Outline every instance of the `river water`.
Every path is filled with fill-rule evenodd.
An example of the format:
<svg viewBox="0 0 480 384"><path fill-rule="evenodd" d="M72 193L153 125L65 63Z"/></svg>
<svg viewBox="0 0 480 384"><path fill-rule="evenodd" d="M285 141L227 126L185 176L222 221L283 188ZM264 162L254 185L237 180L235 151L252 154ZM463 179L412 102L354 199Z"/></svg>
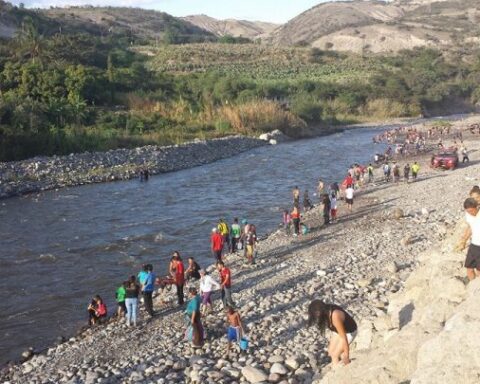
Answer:
<svg viewBox="0 0 480 384"><path fill-rule="evenodd" d="M108 301L110 312L115 309L114 298L115 288L131 274L136 274L143 263L152 263L157 273L165 273L172 250L179 250L185 258L193 255L203 267L213 262L209 252L209 234L219 217L225 217L230 223L233 217L247 218L256 224L261 235L271 231L280 223L282 209L290 208L291 190L297 184L302 191L308 187L312 200L318 177L335 181L343 178L350 163L368 161L376 150L371 139L376 132L372 129L358 129L324 137L259 148L209 165L152 177L148 183L133 181L100 184L47 192L37 195L0 201L0 364L16 357L29 346L40 348L50 345L59 335L72 335L79 326L87 323L86 307L93 295L98 293Z"/></svg>

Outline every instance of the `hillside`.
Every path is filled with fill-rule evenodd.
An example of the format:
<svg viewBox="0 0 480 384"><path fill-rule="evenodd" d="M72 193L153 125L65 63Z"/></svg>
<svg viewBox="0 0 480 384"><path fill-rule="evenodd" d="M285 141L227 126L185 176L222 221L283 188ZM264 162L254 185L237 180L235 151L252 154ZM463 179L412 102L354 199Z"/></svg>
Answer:
<svg viewBox="0 0 480 384"><path fill-rule="evenodd" d="M291 45L302 44L307 45L312 43L321 37L344 28L367 25L381 21L386 22L398 19L403 16L404 12L400 7L376 1L357 1L353 2L339 2L323 3L316 6L294 18L271 34L271 42L276 45Z"/></svg>
<svg viewBox="0 0 480 384"><path fill-rule="evenodd" d="M99 36L109 34L117 36L127 36L136 40L143 39L161 39L169 43L180 43L213 41L217 38L211 33L189 22L162 12L137 8L111 7L94 7L90 6L40 9L22 9L0 0L0 37L12 38L24 17L28 16L35 20L35 23L42 34L48 36L59 32L66 33L88 33Z"/></svg>
<svg viewBox="0 0 480 384"><path fill-rule="evenodd" d="M399 0L394 2L368 1L336 2L320 4L294 18L271 34L269 41L276 45L303 45L339 51L350 51L360 53L371 52L375 53L392 52L419 47L430 47L445 50L458 50L477 46L478 42L480 11L478 0L444 0L440 1L422 0Z"/></svg>
<svg viewBox="0 0 480 384"><path fill-rule="evenodd" d="M238 20L232 19L220 20L204 15L191 15L193 16L188 16L182 19L187 21L196 26L212 33L217 36L224 36L228 35L236 37L243 37L253 39L265 37L276 29L279 25L271 23L256 21Z"/></svg>

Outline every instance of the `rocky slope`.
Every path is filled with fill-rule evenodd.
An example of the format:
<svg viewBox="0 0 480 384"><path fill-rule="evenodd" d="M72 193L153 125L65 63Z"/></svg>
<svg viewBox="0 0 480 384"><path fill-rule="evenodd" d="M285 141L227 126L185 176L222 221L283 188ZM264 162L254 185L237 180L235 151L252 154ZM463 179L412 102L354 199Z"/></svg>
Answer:
<svg viewBox="0 0 480 384"><path fill-rule="evenodd" d="M223 36L228 35L236 37L245 37L253 40L259 38L263 38L274 30L279 26L276 24L258 21L239 20L233 19L220 20L204 15L193 15L182 18L192 24L212 33L217 36Z"/></svg>
<svg viewBox="0 0 480 384"><path fill-rule="evenodd" d="M192 349L183 339L183 317L180 310L156 301L159 316L148 322L142 317L140 328L130 329L116 322L89 330L21 364L5 369L0 375L0 381L15 383L27 382L110 383L118 382L195 383L312 383L397 383L401 382L424 383L450 383L449 378L457 372L463 383L478 383L478 356L473 335L478 328L480 282L465 286L461 264L464 255L451 253L446 245L453 244L450 234L456 230L456 224L463 215L461 204L471 186L478 183L478 154L480 142L469 136L466 143L471 152L472 163L453 172L431 171L423 161L419 180L412 183L384 184L378 171L375 183L360 190L351 215L341 205L339 222L323 228L320 209L316 209L306 214L305 220L311 228L311 234L297 238L287 237L281 230L260 242L257 265L253 267L246 266L239 255L229 255L226 260L233 272L234 298L248 328L250 347L248 353L235 352L228 357L225 352L224 315L219 311L204 318L208 339L202 349ZM331 371L327 367L326 342L315 329L305 327L306 311L310 300L317 297L346 306L361 326L351 355L353 364ZM437 379L428 382L430 375ZM167 300L174 300L172 292ZM469 377L462 376L461 368Z"/></svg>

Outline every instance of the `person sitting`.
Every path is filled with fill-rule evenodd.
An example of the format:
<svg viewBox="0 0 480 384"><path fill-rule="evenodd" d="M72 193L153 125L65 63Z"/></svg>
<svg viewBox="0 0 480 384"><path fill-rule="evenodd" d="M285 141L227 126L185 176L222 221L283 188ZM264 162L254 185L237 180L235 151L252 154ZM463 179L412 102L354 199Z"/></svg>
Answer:
<svg viewBox="0 0 480 384"><path fill-rule="evenodd" d="M308 309L308 326L317 326L324 337L327 327L332 333L328 348L328 353L332 360L333 365L339 364L340 358L344 364L349 364L350 360L349 353L350 351L349 346L355 338L357 331L357 325L352 316L339 306L332 304L326 304L322 301L317 299L311 302Z"/></svg>
<svg viewBox="0 0 480 384"><path fill-rule="evenodd" d="M186 271L185 270L186 279L189 280L199 280L200 278L200 274L199 272L201 268L200 267L193 257L189 257L188 260L188 267Z"/></svg>
<svg viewBox="0 0 480 384"><path fill-rule="evenodd" d="M89 319L89 325L93 326L99 323L104 323L107 318L107 308L101 297L99 295L95 295L88 307Z"/></svg>

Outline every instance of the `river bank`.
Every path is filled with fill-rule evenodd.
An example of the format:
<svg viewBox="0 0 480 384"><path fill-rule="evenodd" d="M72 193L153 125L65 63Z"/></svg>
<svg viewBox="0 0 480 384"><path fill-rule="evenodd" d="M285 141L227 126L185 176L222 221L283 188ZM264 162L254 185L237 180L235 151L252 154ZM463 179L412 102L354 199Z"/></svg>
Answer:
<svg viewBox="0 0 480 384"><path fill-rule="evenodd" d="M233 271L234 297L247 326L251 349L248 354L225 355L224 316L221 311L204 319L209 339L202 349L194 350L183 339L183 318L180 311L170 307L162 308L157 300L160 315L147 323L143 318L139 328L131 329L117 323L88 330L76 337L3 372L0 379L13 382L42 382L46 381L80 383L148 382L167 383L171 382L228 383L271 381L276 382L308 383L319 377L328 361L325 351L325 343L316 330L305 328L306 309L311 299L318 297L346 306L360 325L361 330L351 356L356 360L356 349L370 348L377 332L382 332L391 293L403 291L407 279L418 264L417 255L438 246L463 215L461 205L471 185L478 184L478 163L475 158L480 146L476 139L467 137L465 143L470 150L472 163L451 173L428 169L426 157L421 164L420 179L413 183L384 184L378 172L374 184L361 190L356 199L353 213L348 215L341 205L339 223L323 228L321 212L318 208L306 214L306 221L312 229L309 235L293 239L279 230L260 243L257 267L246 267L238 256L229 256L226 261ZM393 215L395 209L401 209L404 215ZM404 356L396 355L397 362Z"/></svg>
<svg viewBox="0 0 480 384"><path fill-rule="evenodd" d="M263 145L279 143L286 140L310 138L338 133L350 129L406 125L412 124L418 121L428 121L428 119L394 119L387 122L358 124L341 126L317 127L313 126L305 129L299 137L290 138L277 131L254 138L245 136L232 136L218 139L204 140L198 140L178 145L160 147L151 145L132 149L119 149L106 152L89 152L51 157L41 156L21 161L0 163L0 199L55 189L138 178L140 169L147 168L151 175L155 175L195 167L237 155L241 153ZM452 115L449 119L456 119Z"/></svg>
<svg viewBox="0 0 480 384"><path fill-rule="evenodd" d="M265 140L241 136L233 136L219 139L192 142L179 145L161 147L157 146L147 146L134 149L120 149L103 152L72 154L68 156L38 157L18 162L0 163L0 198L4 198L54 189L97 183L121 180L127 180L138 177L140 169L147 168L152 175L180 170L214 162L268 144Z"/></svg>

